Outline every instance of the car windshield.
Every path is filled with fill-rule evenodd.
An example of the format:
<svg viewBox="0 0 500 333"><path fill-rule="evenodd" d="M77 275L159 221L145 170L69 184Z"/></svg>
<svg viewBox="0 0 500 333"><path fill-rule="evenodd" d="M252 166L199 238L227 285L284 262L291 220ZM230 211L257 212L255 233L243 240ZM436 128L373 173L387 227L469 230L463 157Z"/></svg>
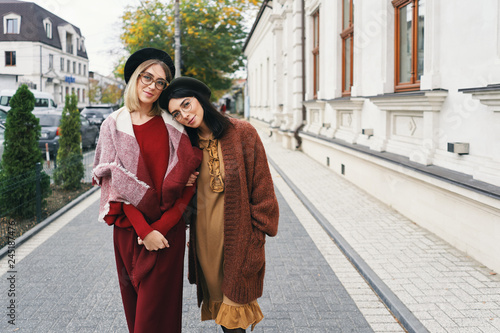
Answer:
<svg viewBox="0 0 500 333"><path fill-rule="evenodd" d="M83 113L88 114L102 114L109 113L113 112L113 110L109 108L93 108L89 109L85 109L81 112Z"/></svg>
<svg viewBox="0 0 500 333"><path fill-rule="evenodd" d="M83 110L82 113L84 115L102 115L103 113L103 112L99 110L95 110L91 109L93 110Z"/></svg>
<svg viewBox="0 0 500 333"><path fill-rule="evenodd" d="M59 115L37 115L40 121L40 126L45 127L55 127L59 126L60 120L61 120L61 116Z"/></svg>
<svg viewBox="0 0 500 333"><path fill-rule="evenodd" d="M36 98L35 101L35 107L49 107L49 99L47 98Z"/></svg>

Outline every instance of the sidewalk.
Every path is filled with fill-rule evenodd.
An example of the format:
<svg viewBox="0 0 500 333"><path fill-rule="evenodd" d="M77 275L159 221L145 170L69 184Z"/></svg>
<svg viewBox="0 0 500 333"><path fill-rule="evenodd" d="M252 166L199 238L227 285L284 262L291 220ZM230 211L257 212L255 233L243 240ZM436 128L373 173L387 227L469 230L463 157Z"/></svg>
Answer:
<svg viewBox="0 0 500 333"><path fill-rule="evenodd" d="M266 136L264 130L261 135L271 161L276 164L289 179L341 235L425 327L430 332L500 332L500 276L470 258L433 234L416 225L401 215L302 153L283 149ZM362 302L357 303L363 313Z"/></svg>
<svg viewBox="0 0 500 333"><path fill-rule="evenodd" d="M430 332L500 332L500 277L424 230L302 153L283 149L261 132L268 156L276 168L271 168L280 205L280 223L278 236L267 239L266 248L267 264L264 294L259 300L265 316L253 332L382 332L404 332L400 325L310 212L313 207L345 240L418 320ZM99 190L81 202L22 245L16 248L14 268L8 268L8 257L0 259L1 293L0 302L3 309L0 325L1 332L127 332L118 286L112 243L112 228L97 222ZM222 332L213 322L200 323L194 286L184 283L183 332ZM9 325L9 306L14 301L15 325ZM295 187L303 196L296 196L289 186ZM306 200L310 207L303 206Z"/></svg>
<svg viewBox="0 0 500 333"><path fill-rule="evenodd" d="M16 249L15 267L7 267L8 257L0 261L1 288L4 294L10 289L14 294L2 298L2 306L7 312L3 312L0 332L127 332L116 275L112 243L112 228L97 221L98 201L100 192L96 192L70 210L22 245ZM279 186L277 193L281 211L280 229L278 236L268 239L266 248L267 256L267 270L264 296L258 300L266 316L257 326L253 332L369 332L373 331L331 267L293 212L282 194L292 198L291 204L296 205L290 192L273 172ZM195 287L184 282L183 332L222 332L220 328L212 322L200 323L200 314L196 302ZM364 282L337 249L339 275L351 277L352 281ZM373 295L371 299L385 314L386 319L401 332L400 327ZM333 244L327 239L325 248L335 255ZM12 311L8 309L12 301L15 306ZM8 324L14 317L15 325Z"/></svg>

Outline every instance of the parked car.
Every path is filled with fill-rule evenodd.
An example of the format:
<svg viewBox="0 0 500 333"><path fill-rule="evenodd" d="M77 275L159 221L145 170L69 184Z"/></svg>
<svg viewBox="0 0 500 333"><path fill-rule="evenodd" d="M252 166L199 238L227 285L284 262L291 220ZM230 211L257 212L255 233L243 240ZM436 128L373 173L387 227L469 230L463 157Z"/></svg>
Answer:
<svg viewBox="0 0 500 333"><path fill-rule="evenodd" d="M5 129L4 125L0 124L0 159L1 161L4 150L4 141Z"/></svg>
<svg viewBox="0 0 500 333"><path fill-rule="evenodd" d="M30 90L34 94L35 100L34 111L53 110L57 108L57 105L54 101L54 99L50 93L37 91L35 90ZM10 110L10 100L17 90L2 90L0 93L0 110L7 112Z"/></svg>
<svg viewBox="0 0 500 333"><path fill-rule="evenodd" d="M39 141L39 147L44 153L46 150L46 143L48 146L49 154L54 157L59 149L60 129L60 124L62 117L62 113L59 111L34 111L33 114L39 119L41 128L41 137ZM99 128L95 125L90 123L84 116L80 115L81 127L80 131L82 140L82 147L95 147L97 144L99 136Z"/></svg>
<svg viewBox="0 0 500 333"><path fill-rule="evenodd" d="M7 111L5 111L1 109L0 110L0 124L4 124L6 123Z"/></svg>
<svg viewBox="0 0 500 333"><path fill-rule="evenodd" d="M90 122L99 126L103 123L102 122L116 109L112 106L104 105L94 105L90 106L86 106L81 112L81 114L87 118Z"/></svg>

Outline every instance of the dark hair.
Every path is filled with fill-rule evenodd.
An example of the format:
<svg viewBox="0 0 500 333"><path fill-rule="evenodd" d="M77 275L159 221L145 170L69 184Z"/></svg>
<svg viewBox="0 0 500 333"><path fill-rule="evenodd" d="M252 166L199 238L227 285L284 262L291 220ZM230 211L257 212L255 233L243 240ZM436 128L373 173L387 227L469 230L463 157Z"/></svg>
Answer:
<svg viewBox="0 0 500 333"><path fill-rule="evenodd" d="M177 89L167 96L167 104L174 98L195 97L202 107L204 111L203 120L206 125L211 131L213 133L214 139L220 139L228 127L233 125L232 124L228 117L220 113L207 98L207 97L194 90L188 89ZM196 128L192 128L185 126L185 128L190 138L192 144L196 146L198 145L198 131Z"/></svg>

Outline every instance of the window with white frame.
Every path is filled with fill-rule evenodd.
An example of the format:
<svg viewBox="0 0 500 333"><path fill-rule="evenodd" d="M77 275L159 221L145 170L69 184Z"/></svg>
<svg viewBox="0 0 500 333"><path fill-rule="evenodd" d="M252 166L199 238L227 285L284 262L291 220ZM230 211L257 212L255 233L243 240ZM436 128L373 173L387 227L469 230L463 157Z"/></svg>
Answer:
<svg viewBox="0 0 500 333"><path fill-rule="evenodd" d="M3 16L3 21L4 31L3 29L4 34L19 34L20 32L21 20L21 16L13 13Z"/></svg>
<svg viewBox="0 0 500 333"><path fill-rule="evenodd" d="M60 59L60 69L63 73L64 71L64 59L62 56Z"/></svg>
<svg viewBox="0 0 500 333"><path fill-rule="evenodd" d="M52 39L52 24L49 18L45 18L43 22L47 38Z"/></svg>
<svg viewBox="0 0 500 333"><path fill-rule="evenodd" d="M49 69L53 69L53 55L51 54L49 54Z"/></svg>
<svg viewBox="0 0 500 333"><path fill-rule="evenodd" d="M71 33L67 32L66 33L66 52L72 54L73 54L73 35Z"/></svg>

